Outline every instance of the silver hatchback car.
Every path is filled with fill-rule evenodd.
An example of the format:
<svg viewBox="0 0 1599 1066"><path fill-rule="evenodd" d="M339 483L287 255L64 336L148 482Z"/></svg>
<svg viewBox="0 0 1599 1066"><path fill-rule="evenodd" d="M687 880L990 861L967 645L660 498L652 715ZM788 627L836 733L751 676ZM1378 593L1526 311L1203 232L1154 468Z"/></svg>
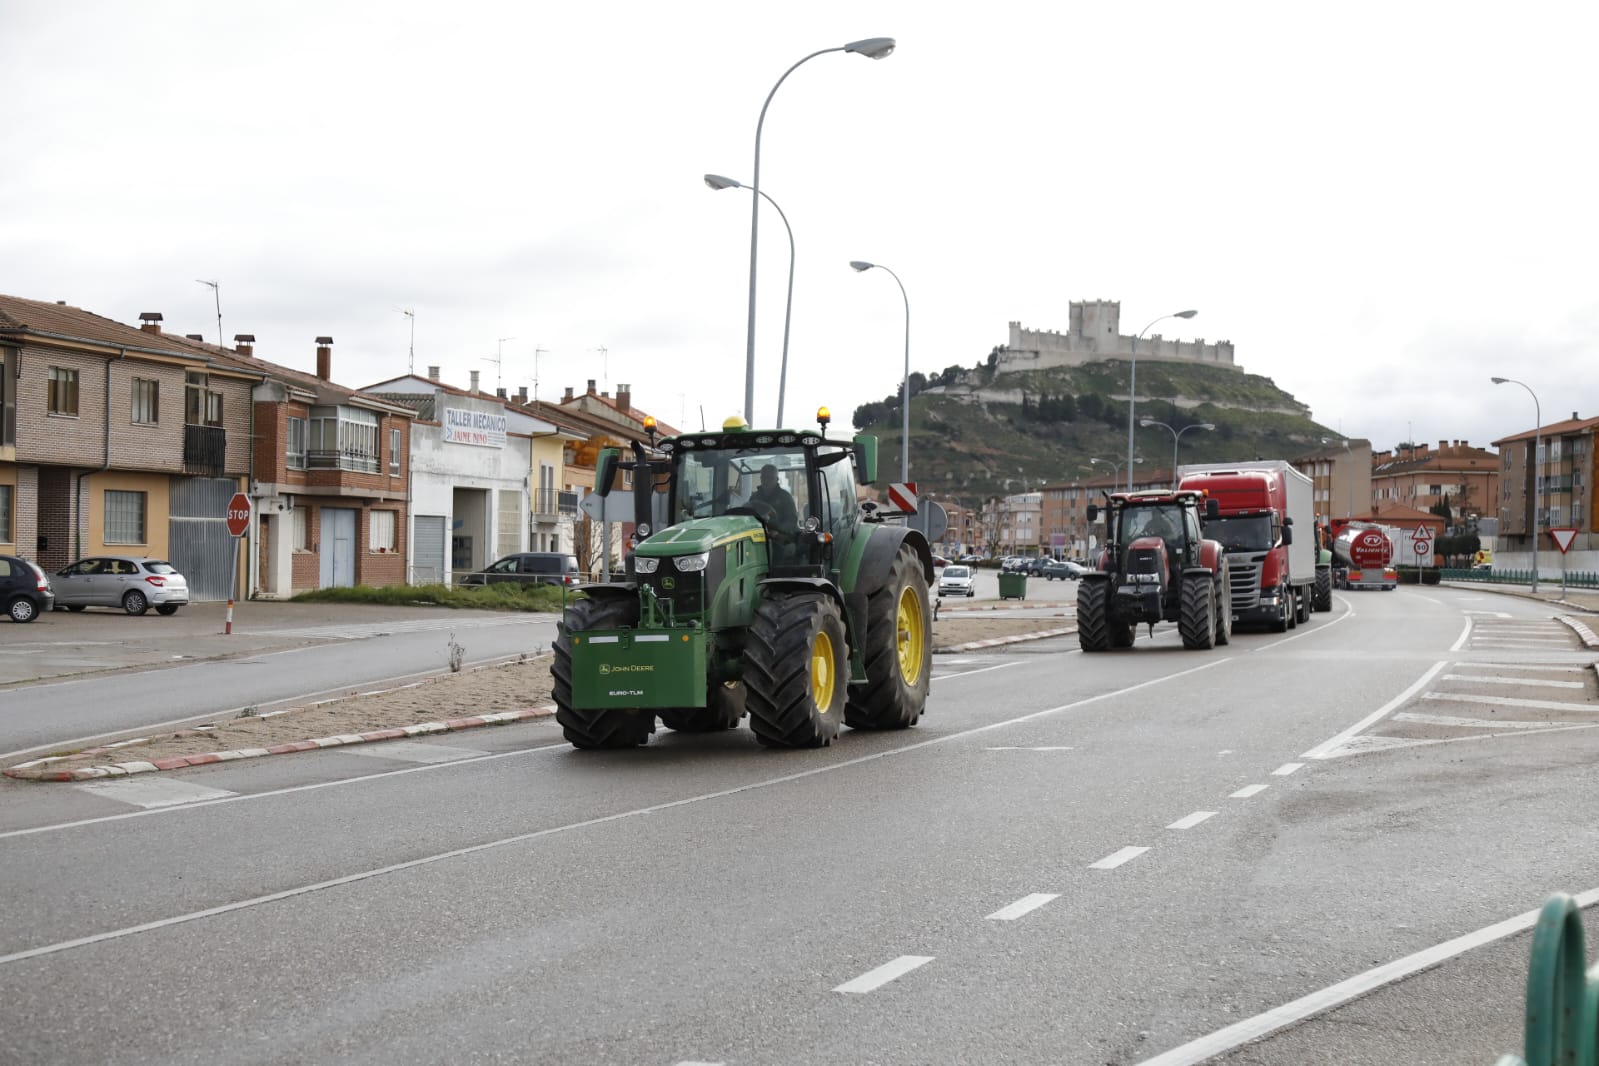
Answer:
<svg viewBox="0 0 1599 1066"><path fill-rule="evenodd" d="M167 561L145 557L101 555L81 559L57 573L51 582L56 592L55 605L76 612L92 606L119 608L131 615L143 615L152 605L161 615L170 615L189 602L189 591L185 578Z"/></svg>

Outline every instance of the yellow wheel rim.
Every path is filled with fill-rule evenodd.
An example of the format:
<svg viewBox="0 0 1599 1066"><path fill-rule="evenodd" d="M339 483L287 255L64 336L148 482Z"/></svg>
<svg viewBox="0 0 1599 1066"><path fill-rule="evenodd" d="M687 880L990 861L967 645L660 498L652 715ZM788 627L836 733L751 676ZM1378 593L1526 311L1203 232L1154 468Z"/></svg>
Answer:
<svg viewBox="0 0 1599 1066"><path fill-rule="evenodd" d="M811 675L814 703L821 713L826 714L831 708L835 683L836 665L832 641L826 632L819 632L813 645L811 660Z"/></svg>
<svg viewBox="0 0 1599 1066"><path fill-rule="evenodd" d="M907 585L902 591L898 602L896 623L897 635L897 652L902 677L906 684L914 686L919 682L926 646L926 634L921 600L913 586Z"/></svg>

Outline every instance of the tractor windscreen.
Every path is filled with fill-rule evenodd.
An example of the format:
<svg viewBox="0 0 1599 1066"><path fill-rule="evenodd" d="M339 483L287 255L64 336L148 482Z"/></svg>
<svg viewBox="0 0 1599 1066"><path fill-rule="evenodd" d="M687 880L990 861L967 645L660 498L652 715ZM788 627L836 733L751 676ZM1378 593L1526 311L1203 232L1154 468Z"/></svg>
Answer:
<svg viewBox="0 0 1599 1066"><path fill-rule="evenodd" d="M1165 540L1181 542L1184 524L1183 509L1177 505L1129 507L1123 511L1121 526L1121 540L1123 544L1129 544L1142 537L1159 537Z"/></svg>
<svg viewBox="0 0 1599 1066"><path fill-rule="evenodd" d="M800 517L810 513L805 451L800 448L750 448L742 449L710 449L678 452L674 512L678 521L724 514L734 507L756 511L769 525L796 532Z"/></svg>
<svg viewBox="0 0 1599 1066"><path fill-rule="evenodd" d="M1227 517L1212 519L1204 524L1205 537L1221 542L1225 550L1230 552L1247 551L1266 551L1275 546L1275 532L1269 515Z"/></svg>

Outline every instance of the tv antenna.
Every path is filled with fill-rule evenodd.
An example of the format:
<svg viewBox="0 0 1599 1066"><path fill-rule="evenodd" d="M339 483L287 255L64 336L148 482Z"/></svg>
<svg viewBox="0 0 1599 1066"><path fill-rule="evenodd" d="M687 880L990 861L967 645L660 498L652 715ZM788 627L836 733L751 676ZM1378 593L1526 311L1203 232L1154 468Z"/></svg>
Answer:
<svg viewBox="0 0 1599 1066"><path fill-rule="evenodd" d="M549 350L539 347L535 347L534 352L533 398L536 403L539 398L538 392L539 388L539 357L543 354L549 354Z"/></svg>
<svg viewBox="0 0 1599 1066"><path fill-rule="evenodd" d="M397 308L410 322L410 339L408 353L408 374L414 375L414 347L415 313L413 309L405 308Z"/></svg>
<svg viewBox="0 0 1599 1066"><path fill-rule="evenodd" d="M222 331L222 319L220 307L219 280L213 280L195 279L197 283L207 286L212 289L215 298L216 314L219 334L218 347L225 347Z"/></svg>
<svg viewBox="0 0 1599 1066"><path fill-rule="evenodd" d="M597 352L601 355L602 361L602 383L606 391L609 391L608 372L608 348L604 346L599 346L588 350Z"/></svg>
<svg viewBox="0 0 1599 1066"><path fill-rule="evenodd" d="M493 362L496 366L496 395L502 386L503 344L507 341L516 339L512 337L502 337L497 339L497 353L495 357L485 357L484 361Z"/></svg>

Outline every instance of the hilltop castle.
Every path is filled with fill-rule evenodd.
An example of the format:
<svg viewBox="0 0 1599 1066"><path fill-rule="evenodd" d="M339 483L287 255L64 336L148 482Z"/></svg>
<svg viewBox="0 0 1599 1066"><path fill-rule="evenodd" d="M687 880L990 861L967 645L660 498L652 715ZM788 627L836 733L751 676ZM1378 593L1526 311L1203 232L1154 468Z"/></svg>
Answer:
<svg viewBox="0 0 1599 1066"><path fill-rule="evenodd" d="M1009 322L1009 345L998 355L997 368L1000 372L1035 370L1063 366L1074 366L1105 359L1130 359L1134 354L1134 337L1119 333L1120 301L1095 300L1069 303L1069 332L1024 330L1018 321ZM1201 338L1190 342L1164 339L1158 332L1137 340L1137 360L1185 361L1236 368L1233 345L1229 340L1207 345Z"/></svg>

